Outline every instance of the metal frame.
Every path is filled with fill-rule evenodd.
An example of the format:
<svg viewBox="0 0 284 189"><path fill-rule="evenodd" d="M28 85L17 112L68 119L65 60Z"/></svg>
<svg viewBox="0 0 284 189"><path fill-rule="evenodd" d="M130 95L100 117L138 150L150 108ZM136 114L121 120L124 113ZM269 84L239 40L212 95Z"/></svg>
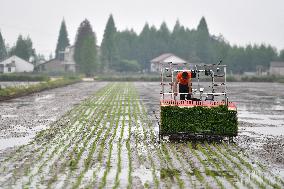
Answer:
<svg viewBox="0 0 284 189"><path fill-rule="evenodd" d="M196 72L196 75L198 88L193 90L192 93L194 95L199 95L201 101L203 96L204 97L205 97L209 95L218 96L224 96L224 102L228 102L227 96L226 77L226 65L218 65L214 64L210 65L206 64L202 65L194 65L194 69L174 69L178 66L182 66L185 67L191 65L188 63L180 63L182 64L176 63L168 62L166 63L161 63L160 66L161 84L160 82L161 88L161 99L165 100L165 95L169 95L171 96L170 100L171 99L175 100L175 97L173 89L173 85L175 81L175 76L174 78L175 73L185 71L192 71ZM205 71L209 71L210 73L212 84L211 86L212 90L211 92L200 92L200 73L207 72ZM224 78L224 82L218 85L215 81L215 77L216 77L213 69L206 69L206 67L216 68L216 70L223 68L224 72L224 76L218 76ZM215 92L216 86L223 86L223 92ZM170 85L171 92L165 92L165 87L166 85ZM165 82L165 77L171 77L171 83L169 83ZM183 94L189 94L187 93L181 93L177 92L176 94L178 95ZM165 72L171 73L171 75L167 76ZM198 69L198 67L203 67L203 69Z"/></svg>

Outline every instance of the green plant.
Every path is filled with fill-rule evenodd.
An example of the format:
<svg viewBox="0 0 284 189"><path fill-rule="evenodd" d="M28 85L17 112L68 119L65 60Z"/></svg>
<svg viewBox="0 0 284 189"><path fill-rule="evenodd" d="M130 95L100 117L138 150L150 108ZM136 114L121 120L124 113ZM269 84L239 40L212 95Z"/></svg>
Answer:
<svg viewBox="0 0 284 189"><path fill-rule="evenodd" d="M161 127L160 134L173 134L182 132L186 133L199 134L204 134L224 136L236 136L238 131L237 112L229 110L226 106L221 106L209 108L205 107L199 107L183 108L175 106L161 106Z"/></svg>

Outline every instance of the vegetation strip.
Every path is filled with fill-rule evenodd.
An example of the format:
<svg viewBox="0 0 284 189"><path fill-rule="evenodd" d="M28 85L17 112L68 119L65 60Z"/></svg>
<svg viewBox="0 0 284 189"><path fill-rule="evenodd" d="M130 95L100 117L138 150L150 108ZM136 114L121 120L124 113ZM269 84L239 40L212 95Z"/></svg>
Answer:
<svg viewBox="0 0 284 189"><path fill-rule="evenodd" d="M81 80L78 78L73 78L71 79L66 78L60 79L59 79L52 81L41 82L41 83L26 86L8 87L4 89L0 89L0 101L6 100L23 96L38 92L49 89L58 88L56 87L61 87L79 82Z"/></svg>

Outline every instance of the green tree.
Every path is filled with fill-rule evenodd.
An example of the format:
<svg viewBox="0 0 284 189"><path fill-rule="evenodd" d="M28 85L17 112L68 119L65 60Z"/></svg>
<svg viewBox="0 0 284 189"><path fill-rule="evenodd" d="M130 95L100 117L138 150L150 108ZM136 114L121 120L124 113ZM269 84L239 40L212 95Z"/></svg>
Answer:
<svg viewBox="0 0 284 189"><path fill-rule="evenodd" d="M205 63L212 63L212 54L210 42L210 37L206 21L204 17L202 17L197 28L196 39L196 53L199 58Z"/></svg>
<svg viewBox="0 0 284 189"><path fill-rule="evenodd" d="M120 60L118 64L119 64L118 69L117 67L117 71L122 72L137 72L141 69L139 63L135 60Z"/></svg>
<svg viewBox="0 0 284 189"><path fill-rule="evenodd" d="M138 57L137 47L138 45L138 37L136 33L132 30L124 30L126 31L118 32L117 31L116 37L116 41L117 51L119 55L120 60L126 59L131 60L136 59L137 61Z"/></svg>
<svg viewBox="0 0 284 189"><path fill-rule="evenodd" d="M85 73L87 76L91 76L96 70L97 72L98 65L99 65L97 56L96 39L95 33L94 33L89 21L86 18L80 25L78 29L75 44L75 48L74 57L75 61L79 68L79 72Z"/></svg>
<svg viewBox="0 0 284 189"><path fill-rule="evenodd" d="M106 70L112 69L118 62L119 59L118 54L116 43L116 38L117 30L115 26L114 20L112 15L110 15L105 28L103 38L101 45L101 60L103 68Z"/></svg>
<svg viewBox="0 0 284 189"><path fill-rule="evenodd" d="M284 61L284 49L280 51L279 58L281 61Z"/></svg>
<svg viewBox="0 0 284 189"><path fill-rule="evenodd" d="M27 38L23 38L22 34L21 36L20 34L17 40L16 44L17 45L11 48L10 55L15 55L27 61L29 61L31 57L35 57L35 49L33 48L33 44L31 38L28 36Z"/></svg>
<svg viewBox="0 0 284 189"><path fill-rule="evenodd" d="M138 57L138 61L139 61L141 66L144 71L148 71L150 68L150 60L154 57L153 41L154 40L153 35L155 35L155 33L153 33L153 30L151 31L149 26L147 22L143 27L142 31L138 37L138 41L137 48L139 52ZM155 30L154 32L156 32Z"/></svg>
<svg viewBox="0 0 284 189"><path fill-rule="evenodd" d="M70 45L68 37L68 35L66 27L65 21L63 18L63 22L62 20L60 29L59 33L59 36L57 42L56 50L55 52L55 56L58 60L60 57L60 53L58 52L63 51L64 51L66 47Z"/></svg>
<svg viewBox="0 0 284 189"><path fill-rule="evenodd" d="M7 56L7 52L4 39L3 38L1 32L0 33L0 61L6 58Z"/></svg>
<svg viewBox="0 0 284 189"><path fill-rule="evenodd" d="M165 53L169 52L171 43L171 37L170 39L171 33L168 28L165 22L163 22L160 27L158 31L157 32L157 38L156 38L158 41L156 45L156 48L159 49L159 54L164 53Z"/></svg>

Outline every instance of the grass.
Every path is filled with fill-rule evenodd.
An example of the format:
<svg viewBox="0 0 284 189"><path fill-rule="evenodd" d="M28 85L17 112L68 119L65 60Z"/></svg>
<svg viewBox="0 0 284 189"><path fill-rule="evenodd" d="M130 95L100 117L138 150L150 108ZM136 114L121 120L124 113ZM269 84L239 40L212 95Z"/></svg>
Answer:
<svg viewBox="0 0 284 189"><path fill-rule="evenodd" d="M80 79L78 78L71 79L67 78L62 78L64 79L59 79L52 81L41 82L41 83L31 85L27 86L23 86L9 87L2 89L0 89L0 101L18 97L23 96L37 92L43 91L44 90L51 89L68 85L73 84L80 81Z"/></svg>

